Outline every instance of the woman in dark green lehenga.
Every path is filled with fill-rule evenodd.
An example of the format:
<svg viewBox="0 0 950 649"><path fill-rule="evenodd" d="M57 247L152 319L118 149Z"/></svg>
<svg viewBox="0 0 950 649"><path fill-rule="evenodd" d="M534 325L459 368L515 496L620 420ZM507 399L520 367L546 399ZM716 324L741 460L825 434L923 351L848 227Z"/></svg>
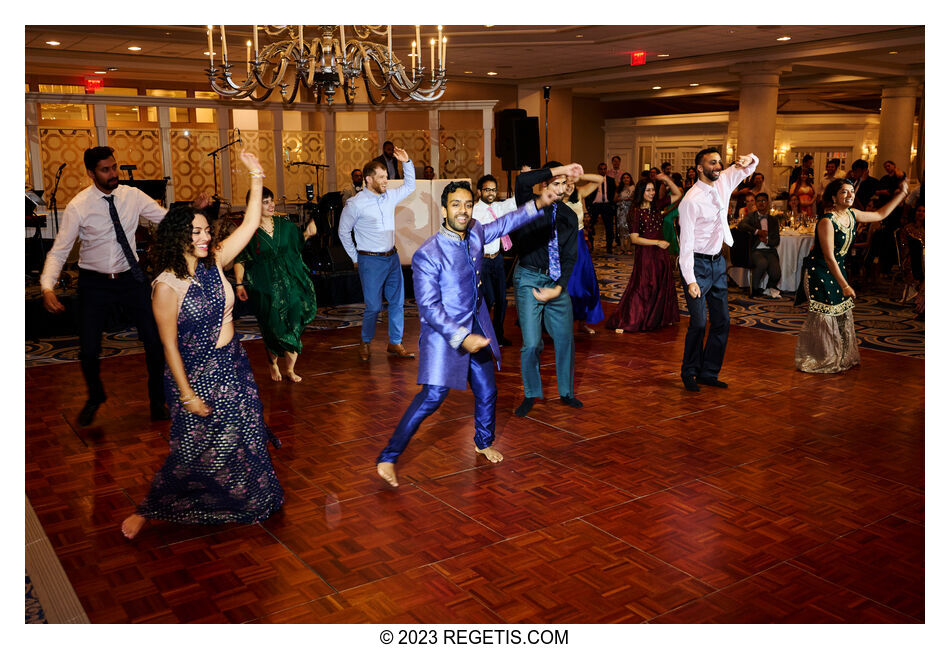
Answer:
<svg viewBox="0 0 950 649"><path fill-rule="evenodd" d="M855 290L847 283L845 261L855 235L857 222L874 222L882 220L907 197L908 191L907 180L902 182L899 192L884 206L873 212L852 209L855 195L854 187L848 179L837 179L828 185L823 196L824 204L833 206L817 223L815 243L809 255L804 259L804 287L809 299L809 311L798 338L795 354L796 368L802 371L813 373L835 373L844 371L860 362L852 312L854 306Z"/></svg>
<svg viewBox="0 0 950 649"><path fill-rule="evenodd" d="M263 191L263 205L261 225L234 265L236 281L236 296L243 301L250 300L251 308L257 318L270 361L270 378L279 382L282 378L277 360L284 357L286 375L294 382L301 382L301 377L293 371L302 347L301 336L305 328L315 317L317 310L315 293L308 269L302 258L303 237L298 228L284 218L274 218L274 195L266 186Z"/></svg>

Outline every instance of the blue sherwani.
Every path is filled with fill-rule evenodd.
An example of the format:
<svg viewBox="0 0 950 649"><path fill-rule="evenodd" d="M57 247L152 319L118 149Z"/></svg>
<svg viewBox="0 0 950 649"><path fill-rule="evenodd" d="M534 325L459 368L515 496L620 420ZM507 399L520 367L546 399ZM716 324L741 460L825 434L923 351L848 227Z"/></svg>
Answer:
<svg viewBox="0 0 950 649"><path fill-rule="evenodd" d="M421 321L418 382L424 387L411 403L377 462L395 462L423 420L439 407L450 389L465 389L470 382L476 400L475 415L475 443L480 450L491 446L494 440L495 401L497 396L493 365L500 362L501 355L489 314L480 293L481 271L484 245L526 224L544 213L536 208L534 201L529 201L514 211L487 225L471 220L465 239L445 227L422 244L412 258L414 290ZM465 351L460 344L472 332L490 339L490 345L473 355Z"/></svg>

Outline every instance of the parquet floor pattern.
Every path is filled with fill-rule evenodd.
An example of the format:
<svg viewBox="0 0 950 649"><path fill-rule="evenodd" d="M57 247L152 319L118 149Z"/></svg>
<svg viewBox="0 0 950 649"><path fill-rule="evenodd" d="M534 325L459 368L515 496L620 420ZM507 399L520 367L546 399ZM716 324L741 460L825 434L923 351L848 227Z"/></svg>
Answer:
<svg viewBox="0 0 950 649"><path fill-rule="evenodd" d="M79 364L56 364L26 370L26 493L92 622L437 623L547 622L552 623L834 622L915 623L924 622L924 363L919 359L863 349L861 367L837 376L806 375L793 370L794 337L745 327L732 327L723 376L731 387L687 394L678 379L685 321L656 333L617 335L604 330L576 338L576 391L585 408L569 409L558 401L551 344L541 356L545 396L524 420L511 413L522 398L518 346L504 348L499 387L496 445L506 460L495 466L473 452L472 395L453 391L437 413L424 423L397 466L401 486L393 491L375 477L374 461L416 391L417 362L387 358L379 335L369 364L358 361L354 328L306 334L299 369L304 383L270 382L261 341L246 343L260 385L267 420L284 445L271 454L287 496L283 509L262 524L203 527L150 522L133 543L122 538L118 525L143 496L167 452L168 423L149 421L142 355L106 359L102 366L109 398L92 426L81 430L73 423L85 397ZM408 320L406 342L415 350L419 322ZM510 309L507 335L519 338Z"/></svg>

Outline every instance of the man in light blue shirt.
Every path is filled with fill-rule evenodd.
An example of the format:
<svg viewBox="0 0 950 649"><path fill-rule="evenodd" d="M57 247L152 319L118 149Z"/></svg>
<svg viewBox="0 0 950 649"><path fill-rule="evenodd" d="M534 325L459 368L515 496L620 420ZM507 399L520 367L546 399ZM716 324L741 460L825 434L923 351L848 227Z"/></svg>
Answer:
<svg viewBox="0 0 950 649"><path fill-rule="evenodd" d="M388 191L386 187L389 175L386 165L377 159L370 162L363 168L365 190L348 199L340 217L339 234L342 245L357 268L361 282L365 306L363 317L359 352L361 360L369 361L370 345L375 333L377 316L382 309L382 296L386 298L389 315L389 341L387 352L402 358L414 358L414 354L408 352L402 344L403 324L404 283L400 260L395 247L395 230L394 213L396 205L415 190L414 168L406 151L398 147L394 149L395 157L402 165L405 178L402 186ZM355 246L350 232L355 236Z"/></svg>

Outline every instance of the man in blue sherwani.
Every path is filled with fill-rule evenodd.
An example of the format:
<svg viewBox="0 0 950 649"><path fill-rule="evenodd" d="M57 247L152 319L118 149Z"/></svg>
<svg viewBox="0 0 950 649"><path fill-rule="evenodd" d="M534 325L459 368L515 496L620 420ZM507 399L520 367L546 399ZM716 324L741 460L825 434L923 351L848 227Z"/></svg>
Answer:
<svg viewBox="0 0 950 649"><path fill-rule="evenodd" d="M441 212L444 220L439 232L426 240L412 257L413 283L421 324L419 348L420 359L417 383L423 386L409 406L388 443L377 459L377 472L390 486L398 487L394 465L423 420L436 411L452 388L462 390L470 383L475 397L475 449L494 464L504 458L493 446L497 392L492 358L500 365L501 354L488 311L481 296L480 281L484 244L499 238L543 214L543 208L553 203L557 198L553 190L549 190L510 213L486 225L472 219L473 193L468 182L451 182L444 188L441 198Z"/></svg>

